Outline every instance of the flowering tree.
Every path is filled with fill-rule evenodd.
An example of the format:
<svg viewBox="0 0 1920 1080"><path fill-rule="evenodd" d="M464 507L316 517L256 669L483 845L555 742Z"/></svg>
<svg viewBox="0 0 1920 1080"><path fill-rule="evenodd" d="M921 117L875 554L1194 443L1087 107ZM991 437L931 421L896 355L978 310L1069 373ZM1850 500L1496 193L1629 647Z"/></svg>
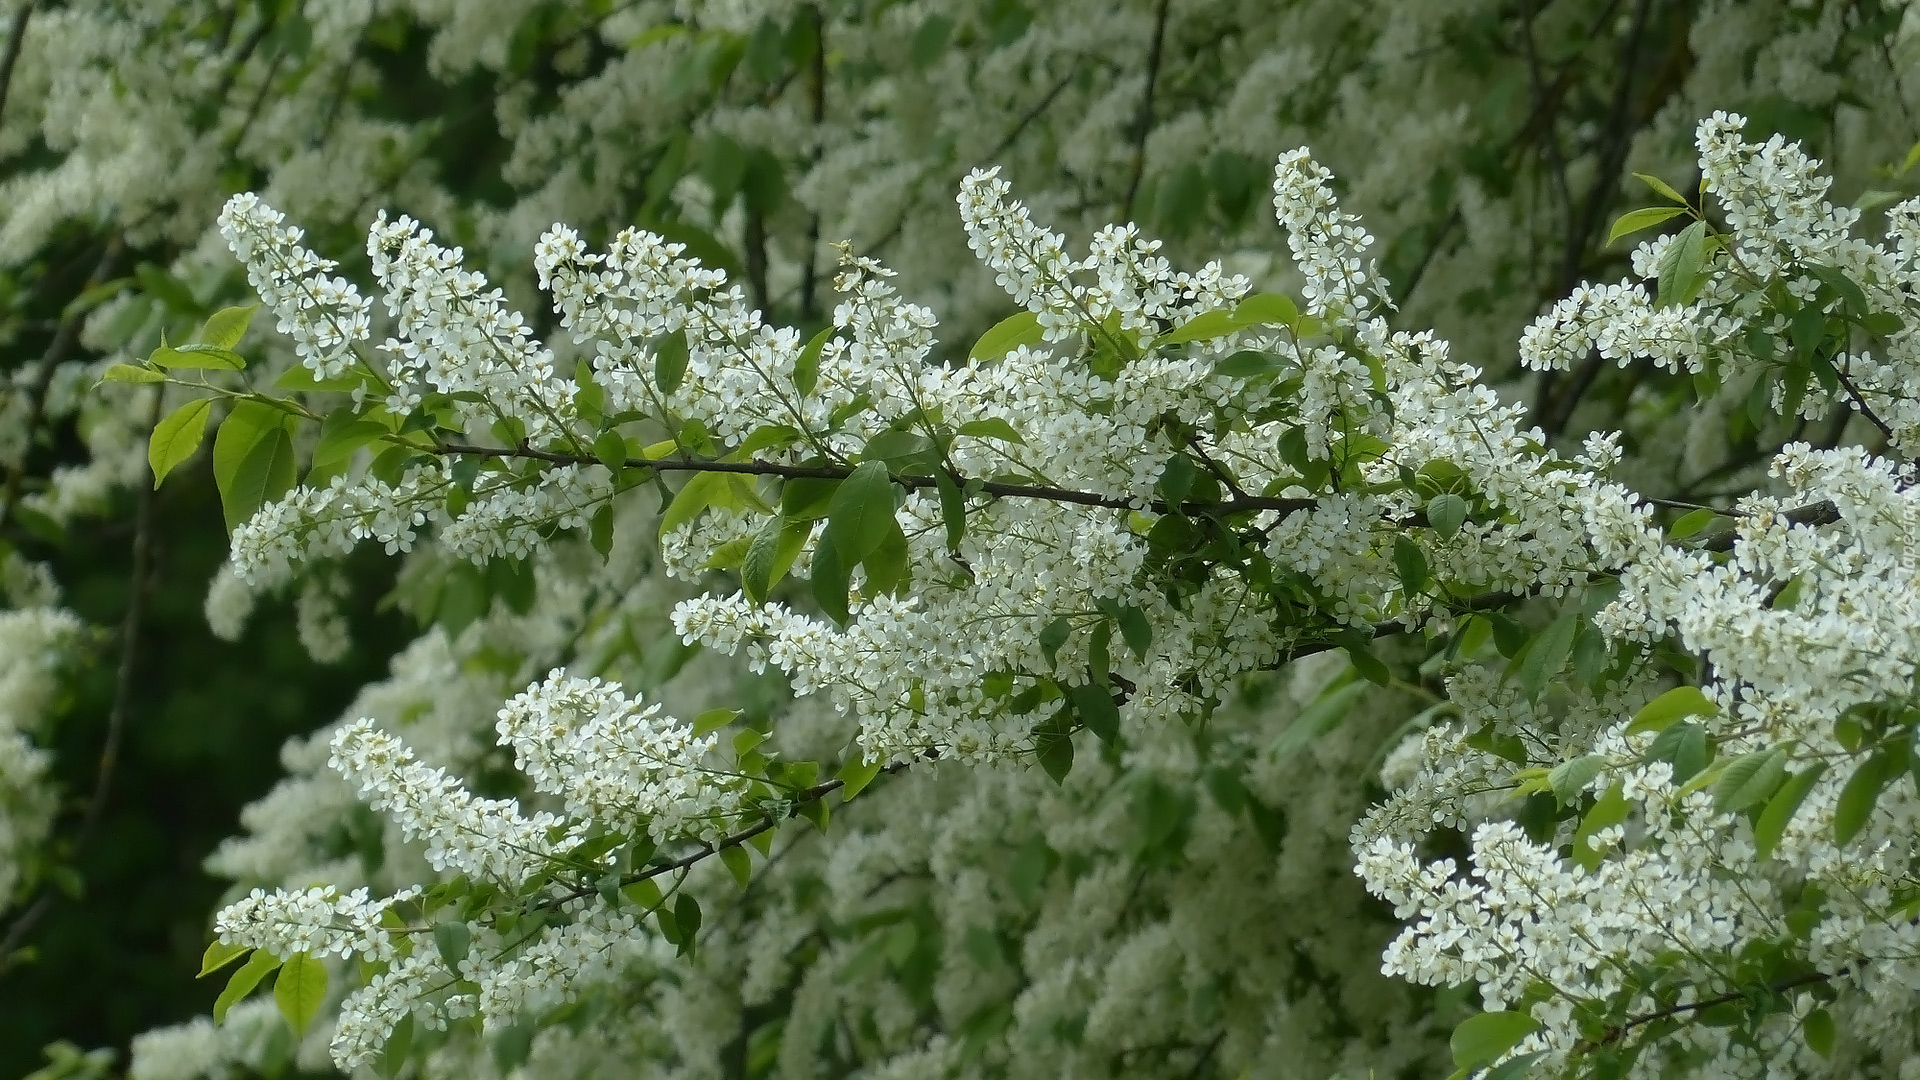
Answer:
<svg viewBox="0 0 1920 1080"><path fill-rule="evenodd" d="M14 176L0 255L24 260L92 206L111 205L93 275L20 385L26 429L77 412L93 457L34 481L21 448L5 505L16 520L58 530L128 483L143 493L209 456L232 552L206 603L216 629L239 634L255 595L297 590L301 634L318 662L343 653L344 559L368 542L402 563L392 597L428 627L342 719L288 745L284 778L208 863L237 887L210 927L211 1016L136 1040L133 1076L181 1077L301 1068L504 1075L1907 1075L1920 1024L1913 620L1920 229L1904 115L1916 15L1866 4L1438 6L1142 4L1109 18L1009 4L417 3L16 7L20 90L0 139L44 140L52 164ZM55 816L30 728L51 693L46 660L80 636L48 574L9 551L20 685L1 745L1 891L41 904ZM1780 128L1826 143L1860 201L1835 205L1828 171ZM472 120L445 87L478 99L498 130L447 140ZM127 249L171 254L118 282Z"/></svg>

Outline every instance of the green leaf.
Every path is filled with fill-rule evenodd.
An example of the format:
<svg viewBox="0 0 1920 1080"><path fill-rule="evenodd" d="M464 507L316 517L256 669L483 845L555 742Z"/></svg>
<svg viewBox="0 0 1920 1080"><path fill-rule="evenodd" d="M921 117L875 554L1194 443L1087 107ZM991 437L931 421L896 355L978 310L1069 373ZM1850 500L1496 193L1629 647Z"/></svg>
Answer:
<svg viewBox="0 0 1920 1080"><path fill-rule="evenodd" d="M319 439L313 451L311 462L313 468L320 469L348 459L359 449L385 436L388 432L385 426L375 421L356 417L351 408L342 408L331 413L323 420Z"/></svg>
<svg viewBox="0 0 1920 1080"><path fill-rule="evenodd" d="M1040 732L1035 736L1036 759L1046 773L1057 785L1062 784L1071 771L1074 760L1074 750L1070 736L1064 732Z"/></svg>
<svg viewBox="0 0 1920 1080"><path fill-rule="evenodd" d="M1802 1035L1808 1047L1823 1058L1831 1058L1836 1032L1834 1020L1826 1008L1815 1008L1801 1022Z"/></svg>
<svg viewBox="0 0 1920 1080"><path fill-rule="evenodd" d="M1331 729L1344 719L1359 696L1367 690L1368 684L1361 682L1349 682L1327 689L1317 696L1273 742L1272 751L1276 757L1288 757L1302 749L1320 735Z"/></svg>
<svg viewBox="0 0 1920 1080"><path fill-rule="evenodd" d="M1433 497L1427 504L1425 512L1428 524L1441 539L1447 540L1456 535L1467 519L1469 509L1465 499L1454 493L1443 493Z"/></svg>
<svg viewBox="0 0 1920 1080"><path fill-rule="evenodd" d="M1396 534L1394 545L1394 556L1397 572L1404 589L1409 596L1421 593L1429 582L1429 569L1424 552L1416 541L1406 534Z"/></svg>
<svg viewBox="0 0 1920 1080"><path fill-rule="evenodd" d="M742 714L739 710L724 708L705 710L696 716L692 725L692 737L697 739L726 727Z"/></svg>
<svg viewBox="0 0 1920 1080"><path fill-rule="evenodd" d="M216 436L213 458L214 472L229 533L247 521L263 505L293 488L297 476L290 427L293 421L286 413L258 401L240 400L223 421Z"/></svg>
<svg viewBox="0 0 1920 1080"><path fill-rule="evenodd" d="M881 771L882 763L877 759L870 763L866 762L864 756L856 749L838 772L837 777L842 783L841 793L843 801L850 801L863 791Z"/></svg>
<svg viewBox="0 0 1920 1080"><path fill-rule="evenodd" d="M197 977L204 977L221 969L252 950L250 946L225 943L216 940L208 945L203 954L201 967Z"/></svg>
<svg viewBox="0 0 1920 1080"><path fill-rule="evenodd" d="M1676 204L1682 210L1686 209L1687 201L1680 193L1658 177L1648 174L1635 172L1633 175L1644 182L1658 194Z"/></svg>
<svg viewBox="0 0 1920 1080"><path fill-rule="evenodd" d="M769 593L787 574L811 532L811 523L784 517L771 517L756 534L747 550L741 571L742 585L748 599L756 603L763 602Z"/></svg>
<svg viewBox="0 0 1920 1080"><path fill-rule="evenodd" d="M212 401L208 397L190 401L179 407L158 423L150 436L148 455L156 489L173 469L193 456L203 440Z"/></svg>
<svg viewBox="0 0 1920 1080"><path fill-rule="evenodd" d="M1574 835L1571 857L1576 863L1590 872L1596 869L1603 860L1603 854L1593 849L1588 840L1604 829L1623 823L1627 818L1630 808L1623 794L1623 785L1616 783L1598 799L1582 820Z"/></svg>
<svg viewBox="0 0 1920 1080"><path fill-rule="evenodd" d="M1287 295L1274 293L1264 293L1246 296L1237 306L1233 314L1233 320L1243 326L1268 325L1293 326L1299 318L1299 311L1293 299Z"/></svg>
<svg viewBox="0 0 1920 1080"><path fill-rule="evenodd" d="M1785 766L1789 753L1789 747L1782 746L1744 754L1727 762L1715 784L1714 796L1716 811L1724 813L1742 811L1771 797L1779 787L1785 775Z"/></svg>
<svg viewBox="0 0 1920 1080"><path fill-rule="evenodd" d="M248 995L265 976L281 966L281 960L263 950L255 950L246 964L235 970L213 1006L213 1017L217 1023L223 1022L230 1008Z"/></svg>
<svg viewBox="0 0 1920 1080"><path fill-rule="evenodd" d="M1641 709L1624 732L1629 735L1647 732L1662 732L1679 720L1695 715L1710 716L1717 714L1718 708L1697 686L1681 686L1663 693Z"/></svg>
<svg viewBox="0 0 1920 1080"><path fill-rule="evenodd" d="M1215 365L1212 373L1217 376L1236 378L1255 378L1275 374L1286 369L1287 364L1278 357L1252 348L1235 352Z"/></svg>
<svg viewBox="0 0 1920 1080"><path fill-rule="evenodd" d="M664 394L672 394L680 387L686 372L689 352L688 341L685 331L677 331L665 335L654 344L655 362L655 383Z"/></svg>
<svg viewBox="0 0 1920 1080"><path fill-rule="evenodd" d="M895 515L893 486L885 465L875 460L859 464L834 494L829 510L824 540L835 549L842 566L849 568L866 559L892 534L900 530Z"/></svg>
<svg viewBox="0 0 1920 1080"><path fill-rule="evenodd" d="M176 347L162 345L155 349L148 359L150 363L163 369L197 369L242 370L245 366L244 358L230 349L202 344L189 344Z"/></svg>
<svg viewBox="0 0 1920 1080"><path fill-rule="evenodd" d="M993 439L1023 445L1025 441L1006 419L991 417L966 422L959 425L957 429L959 434Z"/></svg>
<svg viewBox="0 0 1920 1080"><path fill-rule="evenodd" d="M1003 320L985 332L976 342L969 353L969 359L980 361L996 360L1017 347L1036 344L1043 340L1044 333L1036 313L1023 310Z"/></svg>
<svg viewBox="0 0 1920 1080"><path fill-rule="evenodd" d="M1076 713L1089 730L1104 743L1113 743L1118 737L1119 713L1108 688L1098 682L1090 682L1071 687L1071 695Z"/></svg>
<svg viewBox="0 0 1920 1080"><path fill-rule="evenodd" d="M322 962L303 953L297 953L287 959L276 978L274 996L280 1012L297 1035L303 1036L318 1012L325 998L328 984L328 972Z"/></svg>
<svg viewBox="0 0 1920 1080"><path fill-rule="evenodd" d="M1834 831L1836 843L1842 847L1847 846L1861 831L1869 819L1881 792L1892 777L1893 770L1890 766L1890 759L1883 754L1876 754L1858 767L1841 792L1834 812Z"/></svg>
<svg viewBox="0 0 1920 1080"><path fill-rule="evenodd" d="M1673 540L1681 540L1695 535L1705 528L1719 515L1713 509L1701 508L1686 513L1678 519L1668 531L1668 539Z"/></svg>
<svg viewBox="0 0 1920 1080"><path fill-rule="evenodd" d="M166 381L166 375L159 370L122 363L111 365L102 376L102 382L121 382L141 384L161 383Z"/></svg>
<svg viewBox="0 0 1920 1080"><path fill-rule="evenodd" d="M947 547L950 552L957 552L965 536L966 520L966 500L960 489L951 476L942 469L934 473L935 484L940 500Z"/></svg>
<svg viewBox="0 0 1920 1080"><path fill-rule="evenodd" d="M1054 619L1041 630L1037 639L1050 666L1057 666L1057 653L1072 632L1072 622L1065 616Z"/></svg>
<svg viewBox="0 0 1920 1080"><path fill-rule="evenodd" d="M849 585L850 569L843 564L833 544L824 539L815 546L811 563L810 589L815 602L839 625L845 626L850 618L847 599Z"/></svg>
<svg viewBox="0 0 1920 1080"><path fill-rule="evenodd" d="M1826 762L1817 762L1805 771L1789 776L1774 794L1756 820L1753 828L1756 857L1761 860L1769 859L1801 804L1826 768Z"/></svg>
<svg viewBox="0 0 1920 1080"><path fill-rule="evenodd" d="M432 933L435 946L441 959L450 970L457 971L470 950L472 937L470 928L464 920L452 919L435 923Z"/></svg>
<svg viewBox="0 0 1920 1080"><path fill-rule="evenodd" d="M237 347L244 335L259 305L257 303L241 307L229 307L221 309L208 318L198 335L198 341L217 348L231 350Z"/></svg>
<svg viewBox="0 0 1920 1080"><path fill-rule="evenodd" d="M1156 344L1169 345L1216 338L1246 328L1231 312L1215 310L1201 313L1156 339Z"/></svg>
<svg viewBox="0 0 1920 1080"><path fill-rule="evenodd" d="M793 372L793 383L802 398L810 396L816 387L819 363L824 346L834 333L835 328L830 326L816 334L807 344L796 359Z"/></svg>
<svg viewBox="0 0 1920 1080"><path fill-rule="evenodd" d="M1564 614L1533 640L1518 660L1520 685L1529 700L1537 700L1550 679L1563 668L1569 655L1578 626L1579 614L1571 611Z"/></svg>
<svg viewBox="0 0 1920 1080"><path fill-rule="evenodd" d="M1686 212L1685 207L1649 207L1631 211L1623 215L1614 222L1606 241L1606 245L1610 246L1622 237L1659 224Z"/></svg>
<svg viewBox="0 0 1920 1080"><path fill-rule="evenodd" d="M1705 265L1707 250L1706 221L1696 220L1675 237L1663 255L1658 270L1657 307L1664 307L1689 303L1696 297L1705 280Z"/></svg>
<svg viewBox="0 0 1920 1080"><path fill-rule="evenodd" d="M1144 660L1153 642L1153 629L1150 621L1142 610L1132 605L1116 605L1116 610L1111 613L1129 650L1140 660Z"/></svg>
<svg viewBox="0 0 1920 1080"><path fill-rule="evenodd" d="M376 1070L383 1080L396 1080L411 1053L415 1030L413 1014L409 1010L394 1027L382 1049Z"/></svg>
<svg viewBox="0 0 1920 1080"><path fill-rule="evenodd" d="M1604 767L1606 761L1598 755L1588 754L1560 763L1548 773L1548 786L1563 807L1572 804Z"/></svg>
<svg viewBox="0 0 1920 1080"><path fill-rule="evenodd" d="M611 428L600 433L596 438L593 445L594 454L601 464L611 471L617 479L625 465L627 457L627 443L618 431Z"/></svg>
<svg viewBox="0 0 1920 1080"><path fill-rule="evenodd" d="M752 871L751 858L745 848L737 845L722 847L718 853L723 864L731 873L740 889L745 890L751 882Z"/></svg>
<svg viewBox="0 0 1920 1080"><path fill-rule="evenodd" d="M724 496L727 490L726 474L715 472L696 472L679 490L661 518L660 535L664 537L681 526L692 522L701 512Z"/></svg>
<svg viewBox="0 0 1920 1080"><path fill-rule="evenodd" d="M1539 1027L1538 1023L1527 1013L1514 1011L1483 1012L1462 1022L1451 1035L1450 1046L1455 1066L1467 1070L1483 1067L1501 1056Z"/></svg>
<svg viewBox="0 0 1920 1080"><path fill-rule="evenodd" d="M588 538L592 549L604 559L610 558L614 539L614 514L611 502L602 502L589 519Z"/></svg>

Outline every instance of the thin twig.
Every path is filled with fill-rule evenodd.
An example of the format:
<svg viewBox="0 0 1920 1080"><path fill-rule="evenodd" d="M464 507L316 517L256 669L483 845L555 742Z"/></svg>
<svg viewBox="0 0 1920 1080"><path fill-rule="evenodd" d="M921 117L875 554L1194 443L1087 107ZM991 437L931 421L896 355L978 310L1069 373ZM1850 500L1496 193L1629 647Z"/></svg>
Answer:
<svg viewBox="0 0 1920 1080"><path fill-rule="evenodd" d="M25 440L20 459L10 467L0 494L0 526L4 525L16 507L27 472L27 462L37 430L44 419L46 403L54 373L76 344L85 315L84 311L62 315L53 337L43 352L28 391L28 411L24 422ZM104 281L113 270L122 252L122 237L118 233L109 240L101 257L82 288L82 293Z"/></svg>
<svg viewBox="0 0 1920 1080"><path fill-rule="evenodd" d="M7 101L12 76L22 49L30 18L36 5L36 0L23 0L21 6L15 13L4 55L0 57L0 116L4 116L4 109Z"/></svg>
<svg viewBox="0 0 1920 1080"><path fill-rule="evenodd" d="M154 485L141 482L137 500L128 601L119 631L120 647L115 686L93 785L66 857L72 861L84 850L102 819L117 772L120 747L136 687L135 676L153 546ZM0 973L4 973L27 936L52 907L56 894L42 883L37 896L0 938ZM154 387L146 427L149 432L159 423L165 387Z"/></svg>
<svg viewBox="0 0 1920 1080"><path fill-rule="evenodd" d="M1155 91L1164 49L1164 41L1170 10L1170 0L1159 0L1152 37L1150 43L1141 102L1135 121L1127 185L1121 206L1121 218L1131 220L1134 203L1144 170L1146 142L1152 130Z"/></svg>

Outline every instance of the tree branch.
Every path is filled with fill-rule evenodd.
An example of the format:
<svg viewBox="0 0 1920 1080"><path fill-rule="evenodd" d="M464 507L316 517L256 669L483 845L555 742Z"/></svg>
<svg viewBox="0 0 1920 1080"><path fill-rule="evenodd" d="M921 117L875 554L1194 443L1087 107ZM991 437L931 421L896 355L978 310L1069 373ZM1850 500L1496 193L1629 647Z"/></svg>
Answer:
<svg viewBox="0 0 1920 1080"><path fill-rule="evenodd" d="M5 52L0 58L0 116L3 116L10 88L11 79L23 47L25 34L37 0L24 0L13 19Z"/></svg>
<svg viewBox="0 0 1920 1080"><path fill-rule="evenodd" d="M1170 0L1159 0L1149 50L1142 98L1135 121L1127 185L1121 206L1121 219L1131 220L1135 198L1143 175L1145 144L1152 130L1154 100L1158 75L1163 59L1164 41L1170 10Z"/></svg>

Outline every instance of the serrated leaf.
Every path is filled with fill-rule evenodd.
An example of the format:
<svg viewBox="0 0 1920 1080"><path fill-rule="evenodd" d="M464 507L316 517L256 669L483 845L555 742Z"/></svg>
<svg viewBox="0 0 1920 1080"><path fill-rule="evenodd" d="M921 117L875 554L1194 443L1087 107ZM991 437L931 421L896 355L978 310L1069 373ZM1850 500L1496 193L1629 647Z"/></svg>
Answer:
<svg viewBox="0 0 1920 1080"><path fill-rule="evenodd" d="M1719 712L1718 708L1697 686L1681 686L1663 693L1641 709L1624 732L1629 735L1647 732L1662 732L1679 720L1696 715L1711 716Z"/></svg>
<svg viewBox="0 0 1920 1080"><path fill-rule="evenodd" d="M1826 768L1826 762L1816 762L1807 770L1787 777L1770 799L1756 820L1753 829L1756 858L1762 860L1769 859L1800 806Z"/></svg>
<svg viewBox="0 0 1920 1080"><path fill-rule="evenodd" d="M996 360L1017 347L1036 344L1043 340L1044 332L1036 313L1023 310L994 325L979 338L969 352L969 358L978 361Z"/></svg>
<svg viewBox="0 0 1920 1080"><path fill-rule="evenodd" d="M165 373L157 370L123 363L118 363L109 367L102 375L102 382L121 382L141 384L161 383L166 381Z"/></svg>
<svg viewBox="0 0 1920 1080"><path fill-rule="evenodd" d="M748 599L755 603L763 602L772 588L782 579L791 567L811 530L809 523L781 517L770 517L753 537L745 555L741 570L742 587Z"/></svg>
<svg viewBox="0 0 1920 1080"><path fill-rule="evenodd" d="M960 424L956 430L959 434L993 439L1006 442L1024 445L1024 440L1008 421L996 417L990 417L970 421Z"/></svg>
<svg viewBox="0 0 1920 1080"><path fill-rule="evenodd" d="M1040 631L1037 640L1050 666L1057 666L1057 652L1072 632L1072 623L1067 617L1059 617L1052 621Z"/></svg>
<svg viewBox="0 0 1920 1080"><path fill-rule="evenodd" d="M1113 743L1118 737L1119 713L1107 687L1097 682L1090 682L1071 687L1071 695L1076 713L1089 730L1104 743Z"/></svg>
<svg viewBox="0 0 1920 1080"><path fill-rule="evenodd" d="M1547 774L1548 787L1562 806L1571 805L1605 766L1605 760L1598 755L1588 754L1560 763Z"/></svg>
<svg viewBox="0 0 1920 1080"><path fill-rule="evenodd" d="M450 970L458 971L471 946L471 929L464 920L455 919L438 922L433 928L432 934L435 945L441 959Z"/></svg>
<svg viewBox="0 0 1920 1080"><path fill-rule="evenodd" d="M1529 700L1537 700L1545 688L1547 682L1563 668L1569 656L1578 625L1578 612L1566 612L1533 640L1518 660L1520 686Z"/></svg>
<svg viewBox="0 0 1920 1080"><path fill-rule="evenodd" d="M679 388L685 376L689 353L688 340L685 331L676 331L665 335L654 344L655 382L663 394L672 394Z"/></svg>
<svg viewBox="0 0 1920 1080"><path fill-rule="evenodd" d="M1779 787L1784 777L1789 748L1783 746L1747 753L1728 761L1715 783L1714 794L1716 812L1737 813L1770 798Z"/></svg>
<svg viewBox="0 0 1920 1080"><path fill-rule="evenodd" d="M1036 737L1036 759L1046 773L1057 785L1062 784L1071 771L1074 760L1074 751L1070 736L1063 732L1048 732Z"/></svg>
<svg viewBox="0 0 1920 1080"><path fill-rule="evenodd" d="M1247 296L1237 305L1233 314L1233 320L1243 326L1266 325L1293 326L1299 318L1298 306L1290 296L1276 293L1263 293Z"/></svg>
<svg viewBox="0 0 1920 1080"><path fill-rule="evenodd" d="M597 459L617 478L624 467L627 456L627 447L625 439L616 430L608 429L600 433L594 441L593 450Z"/></svg>
<svg viewBox="0 0 1920 1080"><path fill-rule="evenodd" d="M1843 848L1857 837L1868 821L1882 791L1892 776L1888 758L1881 754L1876 754L1858 767L1842 790L1834 811L1834 833L1836 843Z"/></svg>
<svg viewBox="0 0 1920 1080"><path fill-rule="evenodd" d="M1680 209L1685 210L1687 200L1676 190L1659 177L1648 174L1635 172L1634 176L1644 182L1658 194L1672 202L1679 205Z"/></svg>
<svg viewBox="0 0 1920 1080"><path fill-rule="evenodd" d="M372 420L356 418L351 409L343 408L332 413L323 421L319 439L312 453L311 464L313 468L320 469L348 459L360 448L374 442L389 433L384 425Z"/></svg>
<svg viewBox="0 0 1920 1080"><path fill-rule="evenodd" d="M857 749L851 755L836 776L842 783L841 793L843 801L850 801L863 791L881 771L882 765L878 759L869 764Z"/></svg>
<svg viewBox="0 0 1920 1080"><path fill-rule="evenodd" d="M824 540L834 548L842 566L849 568L867 558L893 533L899 529L895 514L893 485L885 465L875 460L859 464L834 493L829 509Z"/></svg>
<svg viewBox="0 0 1920 1080"><path fill-rule="evenodd" d="M703 711L694 718L692 725L692 737L697 739L726 727L741 715L740 709L718 708Z"/></svg>
<svg viewBox="0 0 1920 1080"><path fill-rule="evenodd" d="M221 424L215 440L213 459L215 476L229 533L247 521L261 506L290 490L296 481L296 468L290 430L291 418L279 410L256 400L240 400Z"/></svg>
<svg viewBox="0 0 1920 1080"><path fill-rule="evenodd" d="M1659 224L1686 212L1685 207L1651 207L1634 210L1622 215L1613 223L1605 244L1610 246L1622 237Z"/></svg>
<svg viewBox="0 0 1920 1080"><path fill-rule="evenodd" d="M1454 493L1442 493L1429 500L1425 509L1428 524L1442 540L1450 539L1457 534L1467 518L1469 509L1465 499Z"/></svg>
<svg viewBox="0 0 1920 1080"><path fill-rule="evenodd" d="M1705 267L1707 252L1706 221L1696 220L1674 238L1666 250L1659 265L1656 306L1665 307L1690 303L1705 280Z"/></svg>
<svg viewBox="0 0 1920 1080"><path fill-rule="evenodd" d="M1156 339L1156 344L1169 345L1216 338L1246 328L1231 312L1215 310L1201 313Z"/></svg>
<svg viewBox="0 0 1920 1080"><path fill-rule="evenodd" d="M1596 869L1605 856L1592 848L1589 840L1603 830L1626 821L1630 808L1624 796L1622 785L1616 783L1603 794L1583 818L1574 835L1571 857L1576 863L1590 872Z"/></svg>
<svg viewBox="0 0 1920 1080"><path fill-rule="evenodd" d="M408 1011L394 1027L382 1049L376 1070L383 1080L396 1080L411 1053L415 1030L415 1024L412 1012Z"/></svg>
<svg viewBox="0 0 1920 1080"><path fill-rule="evenodd" d="M588 528L588 538L592 549L604 559L610 558L614 539L614 514L611 502L602 502L589 519Z"/></svg>
<svg viewBox="0 0 1920 1080"><path fill-rule="evenodd" d="M259 305L257 303L241 307L229 307L220 309L208 318L197 336L199 342L221 349L231 350L237 347L243 337Z"/></svg>
<svg viewBox="0 0 1920 1080"><path fill-rule="evenodd" d="M212 403L208 397L187 402L162 419L155 427L149 438L148 456L156 489L172 470L192 457L202 443Z"/></svg>
<svg viewBox="0 0 1920 1080"><path fill-rule="evenodd" d="M1678 519L1668 531L1668 539L1677 541L1691 537L1707 527L1718 515L1713 509L1701 508L1686 513Z"/></svg>
<svg viewBox="0 0 1920 1080"><path fill-rule="evenodd" d="M1456 1027L1450 1038L1449 1043L1455 1065L1462 1069L1471 1070L1487 1065L1501 1056L1540 1026L1530 1014L1514 1011L1483 1012L1469 1018Z"/></svg>
<svg viewBox="0 0 1920 1080"><path fill-rule="evenodd" d="M202 964L197 977L204 977L217 971L252 951L252 947L239 944L224 943L217 940L208 945L203 953Z"/></svg>
<svg viewBox="0 0 1920 1080"><path fill-rule="evenodd" d="M322 962L303 953L296 953L283 964L276 978L274 996L280 1012L298 1036L303 1036L318 1012L325 998L328 984L328 972Z"/></svg>
<svg viewBox="0 0 1920 1080"><path fill-rule="evenodd" d="M683 485L662 515L659 532L664 537L683 525L690 523L704 510L722 497L726 491L726 475L718 472L697 472Z"/></svg>
<svg viewBox="0 0 1920 1080"><path fill-rule="evenodd" d="M230 349L201 344L189 344L176 347L163 345L156 348L149 356L150 363L163 369L195 369L242 370L245 366L245 359Z"/></svg>
<svg viewBox="0 0 1920 1080"><path fill-rule="evenodd" d="M1286 362L1269 353L1251 349L1246 349L1235 352L1215 365L1212 373L1217 376L1236 378L1255 378L1275 374L1286 369Z"/></svg>
<svg viewBox="0 0 1920 1080"><path fill-rule="evenodd" d="M818 332L807 344L796 359L793 372L793 381L796 389L803 398L811 395L816 387L819 363L824 346L834 333L835 328L831 326Z"/></svg>
<svg viewBox="0 0 1920 1080"><path fill-rule="evenodd" d="M943 470L934 473L935 486L940 499L946 542L949 552L957 552L965 536L966 522L966 502L963 494L950 475Z"/></svg>
<svg viewBox="0 0 1920 1080"><path fill-rule="evenodd" d="M214 1004L212 1012L216 1023L222 1023L231 1007L246 998L265 976L281 966L281 961L276 957L262 950L254 950L247 963L236 969Z"/></svg>
<svg viewBox="0 0 1920 1080"><path fill-rule="evenodd" d="M1411 596L1423 592L1429 581L1429 569L1424 552L1416 541L1403 533L1396 535L1394 543L1394 557L1397 572L1405 592Z"/></svg>
<svg viewBox="0 0 1920 1080"><path fill-rule="evenodd" d="M849 622L848 594L850 569L843 564L834 546L823 538L815 547L811 562L810 589L815 601L829 617L842 627Z"/></svg>
<svg viewBox="0 0 1920 1080"><path fill-rule="evenodd" d="M745 890L751 882L752 872L751 856L738 844L721 848L719 854L721 861L731 874L740 889Z"/></svg>
<svg viewBox="0 0 1920 1080"><path fill-rule="evenodd" d="M1137 659L1144 660L1153 642L1153 631L1151 622L1142 610L1132 605L1119 605L1113 615L1124 642Z"/></svg>
<svg viewBox="0 0 1920 1080"><path fill-rule="evenodd" d="M1801 1029L1803 1037L1810 1049L1823 1058L1831 1058L1836 1032L1834 1020L1826 1008L1815 1008L1801 1022Z"/></svg>

